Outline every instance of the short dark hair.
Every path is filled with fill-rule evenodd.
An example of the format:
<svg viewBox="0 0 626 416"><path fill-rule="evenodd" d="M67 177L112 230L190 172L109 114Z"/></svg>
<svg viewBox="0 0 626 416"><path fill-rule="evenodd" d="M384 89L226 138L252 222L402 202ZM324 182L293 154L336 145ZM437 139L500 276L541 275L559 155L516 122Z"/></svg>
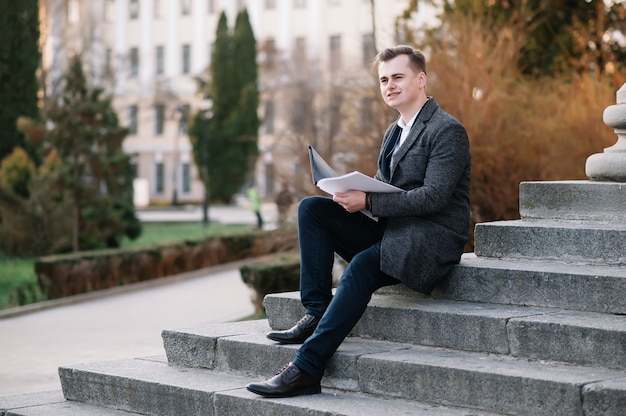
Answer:
<svg viewBox="0 0 626 416"><path fill-rule="evenodd" d="M407 55L410 60L411 66L417 73L422 72L426 73L426 60L424 54L418 50L406 45L398 45L388 48L387 48L377 54L373 63L373 69L377 70L380 63L388 61L400 55Z"/></svg>

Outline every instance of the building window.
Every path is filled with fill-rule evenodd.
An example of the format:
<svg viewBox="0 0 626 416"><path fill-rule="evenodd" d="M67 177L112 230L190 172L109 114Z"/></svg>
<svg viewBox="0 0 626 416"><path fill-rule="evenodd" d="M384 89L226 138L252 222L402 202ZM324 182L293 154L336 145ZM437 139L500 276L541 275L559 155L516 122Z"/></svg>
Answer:
<svg viewBox="0 0 626 416"><path fill-rule="evenodd" d="M273 69L275 65L278 51L274 39L268 38L262 43L260 50L260 62L262 66L266 69Z"/></svg>
<svg viewBox="0 0 626 416"><path fill-rule="evenodd" d="M337 71L341 69L341 35L335 35L330 37L329 52L329 67L330 71Z"/></svg>
<svg viewBox="0 0 626 416"><path fill-rule="evenodd" d="M293 59L293 63L300 67L304 64L306 64L307 60L306 41L304 37L296 37L294 43L294 49L292 55Z"/></svg>
<svg viewBox="0 0 626 416"><path fill-rule="evenodd" d="M374 42L374 36L371 32L362 36L362 59L365 66L369 65L372 61L376 54L376 48Z"/></svg>
<svg viewBox="0 0 626 416"><path fill-rule="evenodd" d="M264 128L264 132L267 134L273 134L274 132L275 105L274 101L270 100L265 102L265 108L263 124Z"/></svg>
<svg viewBox="0 0 626 416"><path fill-rule="evenodd" d="M129 5L129 15L130 19L138 19L139 15L139 0L130 0Z"/></svg>
<svg viewBox="0 0 626 416"><path fill-rule="evenodd" d="M342 95L336 93L332 94L329 105L330 112L329 133L329 137L336 137L341 129L342 116L341 112L342 100L343 99Z"/></svg>
<svg viewBox="0 0 626 416"><path fill-rule="evenodd" d="M276 0L265 0L265 9L269 10L271 9L275 9L276 7Z"/></svg>
<svg viewBox="0 0 626 416"><path fill-rule="evenodd" d="M105 50L104 65L103 71L105 76L111 76L113 73L112 63L113 53L111 48L108 48Z"/></svg>
<svg viewBox="0 0 626 416"><path fill-rule="evenodd" d="M294 0L294 7L297 8L305 8L306 6L306 0Z"/></svg>
<svg viewBox="0 0 626 416"><path fill-rule="evenodd" d="M134 77L138 76L139 70L139 52L138 48L135 47L130 49L129 58L129 76Z"/></svg>
<svg viewBox="0 0 626 416"><path fill-rule="evenodd" d="M131 105L129 108L128 116L129 120L128 127L130 136L131 135L136 135L138 132L138 106L136 105Z"/></svg>
<svg viewBox="0 0 626 416"><path fill-rule="evenodd" d="M215 4L215 0L207 0L208 4L207 5L207 9L209 14L214 14L216 10Z"/></svg>
<svg viewBox="0 0 626 416"><path fill-rule="evenodd" d="M164 15L164 4L166 0L154 0L154 6L153 4L154 13L154 17L157 18L162 18Z"/></svg>
<svg viewBox="0 0 626 416"><path fill-rule="evenodd" d="M189 74L190 72L191 60L191 46L188 44L186 44L182 46L182 73L185 74Z"/></svg>
<svg viewBox="0 0 626 416"><path fill-rule="evenodd" d="M178 134L183 135L187 134L188 123L188 119L191 113L191 106L188 104L182 104L177 107L178 127Z"/></svg>
<svg viewBox="0 0 626 416"><path fill-rule="evenodd" d="M339 6L341 5L341 1L339 0L328 0L328 4L331 6Z"/></svg>
<svg viewBox="0 0 626 416"><path fill-rule="evenodd" d="M359 104L361 120L360 125L360 129L361 133L366 134L373 131L374 127L374 118L373 103L372 99L368 98L361 98Z"/></svg>
<svg viewBox="0 0 626 416"><path fill-rule="evenodd" d="M191 189L191 168L190 163L186 162L182 164L182 192L185 193L190 193Z"/></svg>
<svg viewBox="0 0 626 416"><path fill-rule="evenodd" d="M163 162L157 162L155 165L155 176L154 180L155 186L155 193L160 194L164 193L164 166Z"/></svg>
<svg viewBox="0 0 626 416"><path fill-rule="evenodd" d="M186 16L190 15L191 11L191 0L181 0L181 14L184 16Z"/></svg>
<svg viewBox="0 0 626 416"><path fill-rule="evenodd" d="M157 46L156 49L156 74L161 76L164 72L164 47L162 46Z"/></svg>
<svg viewBox="0 0 626 416"><path fill-rule="evenodd" d="M155 135L159 136L163 135L164 131L165 115L165 106L161 104L157 104L154 108L155 116Z"/></svg>
<svg viewBox="0 0 626 416"><path fill-rule="evenodd" d="M77 0L70 0L67 5L67 19L69 23L74 24L78 23L80 20L80 8L79 1Z"/></svg>

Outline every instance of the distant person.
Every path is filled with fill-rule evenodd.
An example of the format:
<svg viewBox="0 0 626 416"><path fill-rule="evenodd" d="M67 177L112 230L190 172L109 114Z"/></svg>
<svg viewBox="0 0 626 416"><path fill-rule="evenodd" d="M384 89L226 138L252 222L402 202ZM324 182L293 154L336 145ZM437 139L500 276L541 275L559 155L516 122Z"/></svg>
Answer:
<svg viewBox="0 0 626 416"><path fill-rule="evenodd" d="M283 183L281 191L276 195L275 202L277 206L278 212L278 225L281 226L285 224L286 222L289 210L294 200L294 196L290 191L288 187L287 183Z"/></svg>
<svg viewBox="0 0 626 416"><path fill-rule="evenodd" d="M300 202L298 210L298 230L301 265L300 282L300 297L306 313L290 330L269 332L266 337L283 344L302 344L293 361L289 363L275 376L264 382L256 382L246 385L249 391L267 397L282 397L321 393L321 381L328 361L364 313L373 293L381 287L401 283L418 292L429 294L461 258L469 234L470 220L469 190L471 157L468 136L463 125L440 107L434 98L426 95L427 78L425 57L421 52L408 46L401 45L380 51L375 60L380 92L385 103L399 113L398 119L390 125L383 137L378 162L377 179L403 189L394 193L367 193L357 190L334 194L332 198L316 196L306 198ZM335 252L348 262L334 295L332 270ZM377 223L361 213L365 209L380 219Z"/></svg>
<svg viewBox="0 0 626 416"><path fill-rule="evenodd" d="M252 210L256 216L257 220L257 228L262 230L264 222L261 213L261 200L258 192L255 186L249 188L247 193Z"/></svg>

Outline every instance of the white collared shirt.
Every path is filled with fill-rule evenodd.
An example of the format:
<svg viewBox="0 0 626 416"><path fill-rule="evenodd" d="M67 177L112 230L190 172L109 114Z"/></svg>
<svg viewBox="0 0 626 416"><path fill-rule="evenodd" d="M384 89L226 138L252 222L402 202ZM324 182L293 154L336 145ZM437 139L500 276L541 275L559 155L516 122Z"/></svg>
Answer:
<svg viewBox="0 0 626 416"><path fill-rule="evenodd" d="M422 107L421 107L410 120L408 123L404 123L401 115L397 122L398 125L402 130L401 134L394 147L392 152L391 165L393 165L396 152L409 135L411 128L420 112Z"/></svg>

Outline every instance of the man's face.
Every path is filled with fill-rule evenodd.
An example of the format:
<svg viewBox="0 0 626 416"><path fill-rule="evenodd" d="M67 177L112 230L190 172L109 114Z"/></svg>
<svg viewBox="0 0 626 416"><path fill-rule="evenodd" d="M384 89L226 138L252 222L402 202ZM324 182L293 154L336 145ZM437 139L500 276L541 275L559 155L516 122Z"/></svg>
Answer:
<svg viewBox="0 0 626 416"><path fill-rule="evenodd" d="M387 105L402 113L405 110L411 110L419 100L420 96L423 94L426 78L424 72L416 73L410 65L409 57L406 55L400 55L390 60L380 63L378 68L380 89L382 97Z"/></svg>

